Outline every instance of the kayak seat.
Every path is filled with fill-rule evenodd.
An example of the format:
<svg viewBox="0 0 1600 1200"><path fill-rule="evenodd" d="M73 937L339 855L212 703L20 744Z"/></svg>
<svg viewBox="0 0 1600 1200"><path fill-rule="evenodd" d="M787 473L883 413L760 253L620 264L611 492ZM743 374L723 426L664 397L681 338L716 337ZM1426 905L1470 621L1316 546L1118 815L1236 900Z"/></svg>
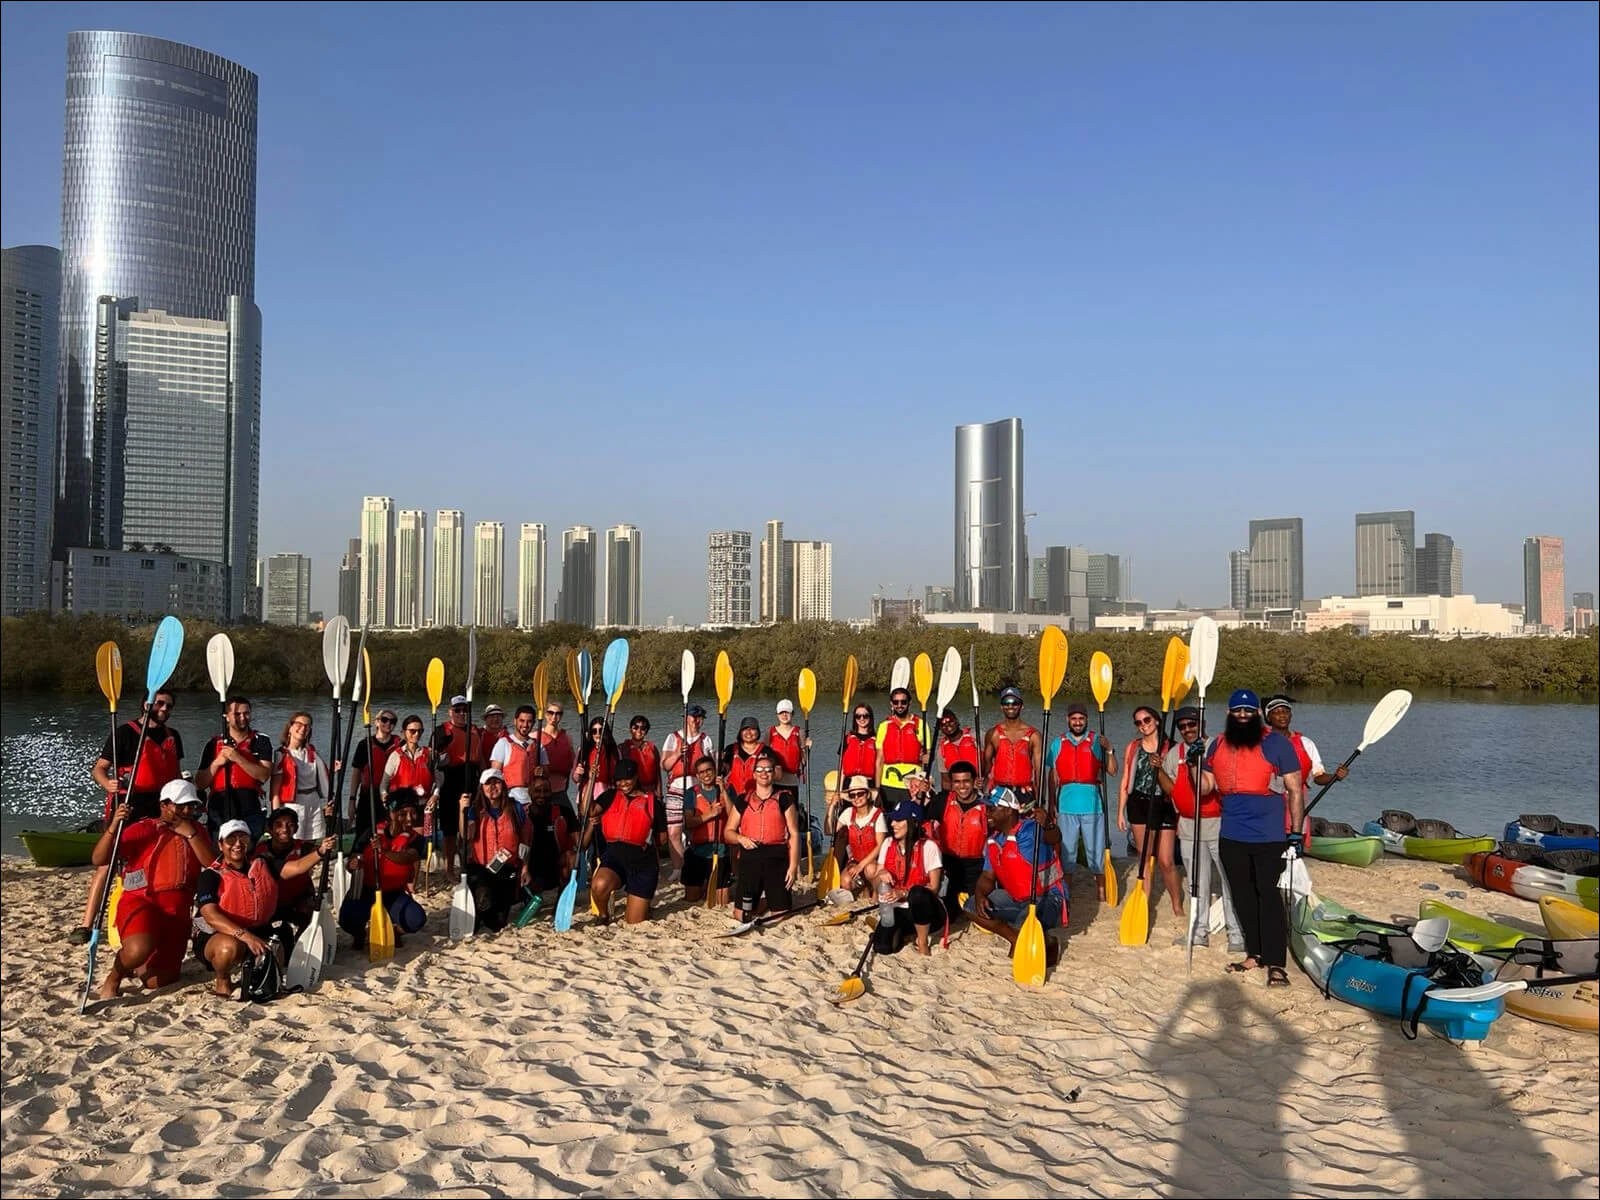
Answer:
<svg viewBox="0 0 1600 1200"><path fill-rule="evenodd" d="M1563 850L1545 851L1544 857L1555 870L1568 874L1584 876L1592 876L1600 874L1600 855L1589 850Z"/></svg>
<svg viewBox="0 0 1600 1200"><path fill-rule="evenodd" d="M1579 823L1564 822L1557 822L1555 831L1557 835L1568 837L1593 837L1600 836L1595 825Z"/></svg>
<svg viewBox="0 0 1600 1200"><path fill-rule="evenodd" d="M1531 831L1543 833L1555 833L1560 822L1558 818L1553 814L1522 814L1517 819L1517 823Z"/></svg>
<svg viewBox="0 0 1600 1200"><path fill-rule="evenodd" d="M1350 824L1313 817L1311 821L1311 830L1313 838L1353 838L1361 836Z"/></svg>
<svg viewBox="0 0 1600 1200"><path fill-rule="evenodd" d="M1519 862L1531 864L1542 864L1545 859L1545 853L1536 845L1525 843L1502 841L1499 845L1499 856Z"/></svg>
<svg viewBox="0 0 1600 1200"><path fill-rule="evenodd" d="M1428 993L1435 988L1476 987L1484 981L1482 969L1471 956L1448 946L1437 951L1427 951L1405 934L1363 930L1354 939L1333 944L1341 956L1347 953L1363 958L1391 964L1408 971L1401 999L1401 1029L1407 1038L1414 1040L1428 1003ZM1331 991L1325 987L1324 991L1331 999Z"/></svg>
<svg viewBox="0 0 1600 1200"><path fill-rule="evenodd" d="M1440 820L1420 819L1415 822L1416 835L1421 838L1433 840L1454 839L1463 837L1450 823Z"/></svg>
<svg viewBox="0 0 1600 1200"><path fill-rule="evenodd" d="M1391 832L1403 835L1413 834L1417 827L1416 818L1408 812L1401 810L1383 810L1378 823Z"/></svg>

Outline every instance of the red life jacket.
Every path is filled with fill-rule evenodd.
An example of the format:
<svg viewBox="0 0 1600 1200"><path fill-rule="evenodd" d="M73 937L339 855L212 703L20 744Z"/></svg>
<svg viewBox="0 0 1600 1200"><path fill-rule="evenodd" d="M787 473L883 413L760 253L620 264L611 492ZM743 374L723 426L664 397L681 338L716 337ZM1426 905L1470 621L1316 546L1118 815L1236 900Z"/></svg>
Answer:
<svg viewBox="0 0 1600 1200"><path fill-rule="evenodd" d="M943 852L953 857L969 859L981 858L988 835L987 809L974 794L974 803L963 809L953 798L947 800L940 825L939 845Z"/></svg>
<svg viewBox="0 0 1600 1200"><path fill-rule="evenodd" d="M297 845L292 845L279 866L280 874L278 878L279 911L292 908L313 890L314 884L313 872L309 872L287 879L281 877L281 871L284 866L309 854L309 850L304 851Z"/></svg>
<svg viewBox="0 0 1600 1200"><path fill-rule="evenodd" d="M610 787L614 780L615 758L601 747L597 745L588 752L588 773L586 782L593 790L592 794L598 794Z"/></svg>
<svg viewBox="0 0 1600 1200"><path fill-rule="evenodd" d="M498 817L491 816L487 804L478 815L475 825L475 834L473 842L473 858L480 866L487 866L503 848L513 859L520 859L519 847L526 841L522 827L517 802L508 798L503 804Z"/></svg>
<svg viewBox="0 0 1600 1200"><path fill-rule="evenodd" d="M925 865L923 847L927 839L919 837L912 848L908 865L899 841L891 839L885 854L885 867L898 886L907 889L915 887L930 887L930 876Z"/></svg>
<svg viewBox="0 0 1600 1200"><path fill-rule="evenodd" d="M1087 733L1080 743L1075 744L1066 736L1060 737L1055 766L1058 782L1062 785L1077 783L1098 784L1102 776L1103 765L1100 754L1100 745L1094 733Z"/></svg>
<svg viewBox="0 0 1600 1200"><path fill-rule="evenodd" d="M396 767L389 786L391 792L403 789L411 789L420 786L425 794L431 792L434 786L433 755L426 747L419 747L419 754L414 759L401 748L394 750Z"/></svg>
<svg viewBox="0 0 1600 1200"><path fill-rule="evenodd" d="M130 830L146 823L156 828L150 841L136 859L124 866L124 888L130 893L142 892L149 895L193 891L198 881L201 868L190 849L188 842L165 823L153 818L145 818L129 826ZM145 882L142 888L128 886L128 875L142 871Z"/></svg>
<svg viewBox="0 0 1600 1200"><path fill-rule="evenodd" d="M484 761L482 754L483 732L479 726L471 726L470 736L466 728L457 726L452 720L445 725L442 731L446 737L446 744L444 748L444 763L446 767L462 767L467 761L469 735L474 750L480 752L473 755L473 761L478 764Z"/></svg>
<svg viewBox="0 0 1600 1200"><path fill-rule="evenodd" d="M637 742L631 739L619 748L621 754L635 763L638 769L636 784L639 790L655 792L660 784L660 751L651 741Z"/></svg>
<svg viewBox="0 0 1600 1200"><path fill-rule="evenodd" d="M386 744L374 737L366 741L369 761L358 774L357 785L364 790L374 788L381 779L389 756L397 751L402 743L399 737L391 736Z"/></svg>
<svg viewBox="0 0 1600 1200"><path fill-rule="evenodd" d="M872 818L864 825L857 825L848 813L842 822L842 826L845 832L848 852L848 862L867 862L875 852L880 836L876 826L878 814L876 810L868 808Z"/></svg>
<svg viewBox="0 0 1600 1200"><path fill-rule="evenodd" d="M1311 782L1312 761L1303 744L1303 735L1297 731L1291 731L1287 735L1299 762L1303 785L1309 786ZM1303 820L1302 836L1307 847L1312 843L1310 818L1306 816ZM1285 812L1285 832L1291 832L1291 818L1286 795Z"/></svg>
<svg viewBox="0 0 1600 1200"><path fill-rule="evenodd" d="M800 729L793 725L787 726L791 732L790 736L785 737L780 731L782 727L775 725L768 730L766 745L777 755L785 771L792 775L797 775L801 769L803 742Z"/></svg>
<svg viewBox="0 0 1600 1200"><path fill-rule="evenodd" d="M412 848L411 844L416 838L416 833L390 834L385 827L380 826L380 830L364 850L362 856L365 877L369 880L376 876L380 891L387 892L409 890L413 880L415 864L394 862L385 855L377 854L378 848L397 852Z"/></svg>
<svg viewBox="0 0 1600 1200"><path fill-rule="evenodd" d="M753 791L746 796L745 808L740 816L739 833L743 836L751 838L759 846L787 844L788 839L787 823L781 802L781 793L775 791L766 799L758 798Z"/></svg>
<svg viewBox="0 0 1600 1200"><path fill-rule="evenodd" d="M259 792L262 785L237 769L235 764L230 760L213 780L212 789L251 791ZM225 746L230 746L252 762L261 762L252 753L251 746L258 735L253 730L247 732L242 741L235 741L227 733L217 736L211 746L212 752L206 762L214 760L217 750ZM267 761L270 767L270 754Z"/></svg>
<svg viewBox="0 0 1600 1200"><path fill-rule="evenodd" d="M841 758L841 784L857 774L876 782L878 752L875 735L862 735L851 732L846 738L844 753Z"/></svg>
<svg viewBox="0 0 1600 1200"><path fill-rule="evenodd" d="M1259 746L1236 749L1229 745L1225 738L1218 738L1213 752L1211 769L1215 777L1218 791L1223 796L1236 794L1262 796L1272 796L1270 783L1277 773Z"/></svg>
<svg viewBox="0 0 1600 1200"><path fill-rule="evenodd" d="M689 842L698 845L723 842L725 838L726 814L719 814L714 820L700 824L689 831ZM711 811L716 797L705 796L696 786L693 795L693 809L699 816L704 817Z"/></svg>
<svg viewBox="0 0 1600 1200"><path fill-rule="evenodd" d="M754 754L745 754L741 747L736 746L733 751L726 779L729 789L737 796L743 796L753 785L753 770L759 750Z"/></svg>
<svg viewBox="0 0 1600 1200"><path fill-rule="evenodd" d="M973 733L964 728L959 738L954 741L941 742L940 753L943 771L947 772L956 764L964 761L971 764L981 773L980 751Z"/></svg>
<svg viewBox="0 0 1600 1200"><path fill-rule="evenodd" d="M547 769L552 791L563 791L575 763L576 755L571 740L565 730L561 730L552 738L542 728L538 733L538 739L548 760Z"/></svg>
<svg viewBox="0 0 1600 1200"><path fill-rule="evenodd" d="M1194 797L1191 770L1183 760L1180 753L1177 776L1174 782L1174 788L1170 798L1178 815L1187 819L1193 819L1195 814ZM1221 811L1220 798L1216 792L1207 795L1201 804L1201 818L1206 819L1218 817ZM1180 742L1180 752L1184 747Z"/></svg>
<svg viewBox="0 0 1600 1200"><path fill-rule="evenodd" d="M1036 783L1032 753L1031 737L1037 732L1032 726L1026 726L1021 740L1011 740L998 725L995 730L996 743L992 768L992 776L996 785L1014 788L1032 789Z"/></svg>
<svg viewBox="0 0 1600 1200"><path fill-rule="evenodd" d="M279 747L283 751L280 758L279 782L272 798L274 805L297 803L297 774L299 763L286 747ZM314 772L317 759L315 748L308 743L305 747L308 759L307 766Z"/></svg>
<svg viewBox="0 0 1600 1200"><path fill-rule="evenodd" d="M918 764L923 747L921 718L915 714L903 722L898 721L892 717L886 720L881 727L881 751L885 765Z"/></svg>
<svg viewBox="0 0 1600 1200"><path fill-rule="evenodd" d="M527 744L519 744L515 738L508 736L505 740L508 747L508 755L502 769L505 784L508 790L515 788L526 789L530 784L538 759L537 744L530 740Z"/></svg>
<svg viewBox="0 0 1600 1200"><path fill-rule="evenodd" d="M1006 836L996 835L990 838L985 847L985 866L1013 900L1027 902L1032 898L1033 888L1030 881L1034 876L1032 859L1020 852L1015 833ZM1064 892L1062 869L1056 852L1048 846L1041 844L1037 881L1037 893L1041 896L1052 890ZM1036 830L1036 836L1043 837L1042 831Z"/></svg>
<svg viewBox="0 0 1600 1200"><path fill-rule="evenodd" d="M616 790L601 819L601 829L607 842L614 842L642 848L650 844L654 833L655 801L653 796L637 791L630 797Z"/></svg>
<svg viewBox="0 0 1600 1200"><path fill-rule="evenodd" d="M688 738L685 730L678 730L674 735L677 739L678 757L670 773L671 780L677 781L692 774L694 762L701 757L711 757L715 759L715 748L710 739L710 735L703 732L692 739Z"/></svg>
<svg viewBox="0 0 1600 1200"><path fill-rule="evenodd" d="M265 859L259 856L253 856L246 869L242 871L229 867L219 858L211 867L221 875L218 906L225 915L250 931L268 923L277 911L280 893L278 883Z"/></svg>
<svg viewBox="0 0 1600 1200"><path fill-rule="evenodd" d="M177 751L177 740L168 729L166 737L159 741L146 736L138 758L138 773L129 786L129 778L133 772L134 763L119 764L118 775L120 782L132 792L158 792L164 785L180 777L180 766ZM137 733L140 727L138 721L131 721L126 724Z"/></svg>

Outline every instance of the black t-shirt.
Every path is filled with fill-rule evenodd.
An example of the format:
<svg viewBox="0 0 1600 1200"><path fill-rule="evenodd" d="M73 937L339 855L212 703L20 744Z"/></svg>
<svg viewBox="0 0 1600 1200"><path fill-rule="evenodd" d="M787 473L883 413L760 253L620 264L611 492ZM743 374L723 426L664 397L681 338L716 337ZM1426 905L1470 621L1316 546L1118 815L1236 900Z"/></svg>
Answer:
<svg viewBox="0 0 1600 1200"><path fill-rule="evenodd" d="M798 803L794 791L790 789L780 787L774 789L774 795L778 801L780 813L786 813L797 808ZM750 801L754 796L753 793L732 796L732 802L735 808L742 816L745 812Z"/></svg>
<svg viewBox="0 0 1600 1200"><path fill-rule="evenodd" d="M359 778L359 774L368 764L372 747L367 738L363 737L354 746L348 767L351 771L352 782ZM399 735L392 735L387 743L375 737L369 741L387 756L399 748L403 743Z"/></svg>
<svg viewBox="0 0 1600 1200"><path fill-rule="evenodd" d="M262 811L262 794L267 782L257 782L235 764L229 761L213 778L209 794L208 809L224 820L233 819ZM226 741L270 768L273 762L274 750L270 740L264 733L251 732L244 742ZM202 750L201 765L207 768L214 762L225 737L219 734L209 738Z"/></svg>
<svg viewBox="0 0 1600 1200"><path fill-rule="evenodd" d="M108 763L114 762L125 775L130 769L137 753L140 736L138 728L125 722L116 727L114 734L108 736L103 745L100 757ZM183 753L181 736L177 730L168 726L159 727L152 725L146 737L147 741L161 745L171 738L177 761L181 764ZM115 757L113 757L113 739L115 739Z"/></svg>

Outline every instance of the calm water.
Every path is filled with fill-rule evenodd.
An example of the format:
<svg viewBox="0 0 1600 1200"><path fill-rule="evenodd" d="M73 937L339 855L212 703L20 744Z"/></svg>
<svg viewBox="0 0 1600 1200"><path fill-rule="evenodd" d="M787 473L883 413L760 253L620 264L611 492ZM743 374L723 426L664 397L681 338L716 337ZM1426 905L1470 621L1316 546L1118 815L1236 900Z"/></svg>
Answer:
<svg viewBox="0 0 1600 1200"><path fill-rule="evenodd" d="M1593 703L1423 695L1394 732L1362 756L1348 780L1332 790L1317 812L1358 825L1386 807L1406 808L1418 816L1447 819L1465 833L1498 833L1505 821L1522 812L1554 812L1569 820L1596 822L1600 760L1600 712ZM16 833L29 828L69 828L100 815L102 799L89 774L108 731L109 715L99 699L9 693L0 702L3 757L0 761L0 853L22 854ZM1313 738L1330 766L1354 749L1378 692L1368 696L1303 696L1296 712L1296 726ZM325 696L254 698L255 725L276 743L290 712L301 707L315 714L314 742L326 744L332 701ZM213 694L181 694L173 722L185 742L184 768L194 769L201 745L220 725L220 709ZM678 723L682 706L677 696L626 697L618 722L640 711L650 718L657 743ZM840 716L838 702L820 700L811 725L817 755L825 759L836 751ZM729 740L741 717L753 714L770 725L776 698L736 698L728 712ZM1131 733L1131 701L1107 708L1107 730L1120 751ZM384 696L382 701L401 715L424 711L421 697ZM482 696L476 708L495 700L510 712L522 698ZM880 720L887 712L886 696L867 696ZM700 700L712 712L707 728L715 737L717 720L711 699ZM579 729L570 700L564 728ZM1057 699L1055 729L1064 718L1064 700ZM1036 701L1023 714L1037 724ZM986 726L998 716L992 708L983 714ZM137 700L124 702L124 717L136 707ZM1208 708L1208 725L1223 715Z"/></svg>

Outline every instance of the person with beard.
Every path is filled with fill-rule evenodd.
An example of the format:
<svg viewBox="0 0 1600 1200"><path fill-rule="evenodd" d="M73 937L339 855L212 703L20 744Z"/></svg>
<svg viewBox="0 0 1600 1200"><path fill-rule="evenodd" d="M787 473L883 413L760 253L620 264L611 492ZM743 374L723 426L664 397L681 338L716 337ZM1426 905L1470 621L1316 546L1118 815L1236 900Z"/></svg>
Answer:
<svg viewBox="0 0 1600 1200"><path fill-rule="evenodd" d="M1305 800L1299 759L1289 739L1265 726L1256 692L1239 688L1230 695L1227 721L1221 738L1214 739L1205 756L1201 791L1213 790L1221 796L1219 855L1244 937L1246 958L1227 967L1231 973L1267 968L1268 986L1288 986L1286 917L1276 886L1286 848L1299 849L1303 839L1298 832L1286 834L1284 828L1299 829ZM1282 779L1284 794L1276 793L1270 785L1276 777Z"/></svg>

